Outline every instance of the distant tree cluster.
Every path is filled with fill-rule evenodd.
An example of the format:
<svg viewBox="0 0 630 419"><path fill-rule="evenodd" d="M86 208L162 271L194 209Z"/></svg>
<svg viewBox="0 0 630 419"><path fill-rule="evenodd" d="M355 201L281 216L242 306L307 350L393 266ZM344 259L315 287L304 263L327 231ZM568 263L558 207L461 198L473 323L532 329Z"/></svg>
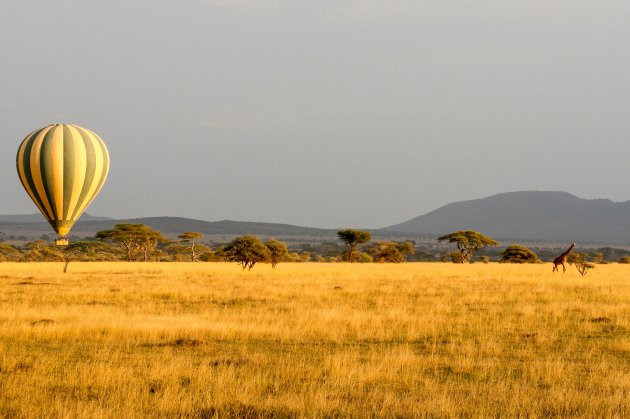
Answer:
<svg viewBox="0 0 630 419"><path fill-rule="evenodd" d="M111 230L99 231L95 237L108 243L117 248L124 253L128 261L132 261L137 258L137 254L141 254L145 262L149 260L149 255L156 251L158 244L169 242L159 231L153 230L147 226L142 224L118 224Z"/></svg>
<svg viewBox="0 0 630 419"><path fill-rule="evenodd" d="M374 262L383 263L401 263L406 261L408 256L415 254L414 244L410 242L378 241L368 248L367 252L372 258Z"/></svg>
<svg viewBox="0 0 630 419"><path fill-rule="evenodd" d="M231 242L220 246L214 250L200 242L204 236L198 232L186 232L179 235L177 240L171 241L160 232L142 224L118 224L113 229L98 231L94 237L71 242L68 246L55 246L48 241L38 240L27 243L21 247L0 243L0 262L39 261L62 261L64 273L72 261L188 261L193 262L204 261L226 261L237 262L245 269L252 269L256 263L270 263L274 268L280 263L286 261L299 262L310 261L310 255L290 253L286 244L272 238L263 243L259 238L251 235L234 238Z"/></svg>
<svg viewBox="0 0 630 419"><path fill-rule="evenodd" d="M498 242L492 238L476 231L470 230L463 230L438 237L439 242L445 241L457 245L458 252L443 252L441 260L447 262L460 263L473 262L475 253L487 248L500 246ZM498 255L498 261L502 263L515 263L519 264L526 263L539 263L541 262L537 254L532 250L522 245L512 244L503 249ZM483 263L489 263L490 259L489 255L480 255L479 260Z"/></svg>
<svg viewBox="0 0 630 419"><path fill-rule="evenodd" d="M230 242L211 247L203 243L203 233L190 231L179 234L176 240L171 240L158 231L143 224L117 224L112 229L99 231L92 237L74 240L67 246L54 246L49 236L18 247L0 242L0 261L61 261L65 272L72 261L187 261L192 262L225 261L238 263L244 270L250 270L258 263L269 263L274 269L280 262L339 262L362 263L370 262L387 263L402 263L415 252L414 242L377 241L370 244L371 236L369 231L351 229L339 230L338 236L342 245L332 242L323 243L314 247L310 245L289 249L286 243L271 238L263 242L258 237L251 235L236 237Z"/></svg>
<svg viewBox="0 0 630 419"><path fill-rule="evenodd" d="M180 234L173 240L143 224L116 224L113 229L98 231L94 237L72 238L69 246L59 247L52 245L50 236L44 235L39 239L19 246L0 241L0 262L39 261L63 261L64 272L72 261L177 261L200 262L225 261L237 263L245 270L251 270L256 264L268 263L274 268L281 262L402 263L408 261L425 261L465 263L497 261L503 263L539 263L543 260L553 260L561 250L554 248L543 248L535 251L519 244L513 244L503 248L493 238L472 230L462 230L438 237L438 242L435 246L419 245L411 241L372 240L370 231L351 229L342 229L337 232L338 241L317 242L306 244L295 244L289 247L286 243L270 238L264 242L258 237L251 235L236 237L225 243L204 243L204 234L190 230ZM602 248L587 252L571 254L568 261L576 267L582 276L598 264L611 262L630 263L630 251L612 248ZM442 242L456 245L457 251L448 250Z"/></svg>
<svg viewBox="0 0 630 419"><path fill-rule="evenodd" d="M463 263L468 262L472 263L475 252L490 247L496 247L500 245L492 238L471 230L464 230L448 234L438 238L439 242L445 241L456 244L458 252L443 252L440 259L444 262ZM580 274L584 276L598 264L610 263L609 257L616 257L619 263L630 263L630 252L622 249L602 248L590 253L584 252L568 254L567 263L574 265ZM533 250L519 244L513 244L504 248L497 256L500 263L514 263L518 264L529 263L542 263L541 258ZM553 260L557 255L559 249L543 249L547 260ZM487 264L491 258L487 255L481 255L479 260Z"/></svg>

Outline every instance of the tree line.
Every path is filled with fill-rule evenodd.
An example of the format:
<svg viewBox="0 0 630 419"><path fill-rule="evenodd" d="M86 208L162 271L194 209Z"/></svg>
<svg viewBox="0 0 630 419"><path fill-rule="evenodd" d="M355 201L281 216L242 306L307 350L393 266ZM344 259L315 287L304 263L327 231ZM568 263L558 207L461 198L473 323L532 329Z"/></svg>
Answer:
<svg viewBox="0 0 630 419"><path fill-rule="evenodd" d="M238 263L243 269L251 269L258 263L269 263L273 267L282 262L300 262L401 263L409 260L438 261L459 263L490 262L489 249L500 245L493 238L471 230L458 231L437 238L438 243L447 243L456 245L457 251L420 250L412 241L399 242L393 241L373 241L370 231L351 229L344 229L337 232L339 243L324 242L316 246L304 245L291 249L283 242L270 238L264 242L254 235L238 236L228 243L211 246L202 243L204 236L201 232L185 232L177 236L177 240L170 240L160 232L142 224L118 224L113 229L100 231L93 236L76 241L65 247L58 247L45 240L37 240L18 247L0 242L0 261L64 261L64 271L72 261L181 261L200 262L223 261ZM594 264L605 263L613 256L621 263L630 263L630 255L620 253L622 249L602 248L600 252L591 253L579 252L570 255L569 262L575 263L581 273L593 268ZM531 249L513 243L494 256L494 260L504 263L541 263L541 258Z"/></svg>
<svg viewBox="0 0 630 419"><path fill-rule="evenodd" d="M67 246L56 246L46 240L37 240L18 247L0 242L0 261L63 261L65 273L72 261L181 261L200 262L223 261L238 263L242 268L250 270L258 263L269 263L273 267L282 262L301 262L312 261L312 255L307 252L290 252L286 243L270 238L264 242L254 235L247 235L234 238L231 242L212 248L202 243L204 235L199 232L185 232L179 235L177 240L170 240L160 232L142 224L117 224L113 229L100 231L93 236L71 243ZM378 241L370 244L371 234L367 231L348 229L338 231L338 237L345 245L335 261L399 263L406 261L406 256L414 252L413 242L394 242ZM359 245L367 245L363 248L359 249Z"/></svg>
<svg viewBox="0 0 630 419"><path fill-rule="evenodd" d="M451 261L455 263L464 263L468 262L472 263L474 253L487 247L496 247L500 244L492 238L475 231L469 230L465 230L452 233L439 237L437 241L444 241L455 244L459 250L450 254ZM511 244L504 249L500 254L499 263L543 263L534 251L524 246L515 244ZM589 254L585 252L573 252L567 257L567 261L570 265L574 265L579 273L584 276L598 264L610 263L605 258L604 252L595 252L595 254ZM621 257L617 262L625 264L630 263L630 256L626 255ZM482 257L481 262L488 262L487 257Z"/></svg>

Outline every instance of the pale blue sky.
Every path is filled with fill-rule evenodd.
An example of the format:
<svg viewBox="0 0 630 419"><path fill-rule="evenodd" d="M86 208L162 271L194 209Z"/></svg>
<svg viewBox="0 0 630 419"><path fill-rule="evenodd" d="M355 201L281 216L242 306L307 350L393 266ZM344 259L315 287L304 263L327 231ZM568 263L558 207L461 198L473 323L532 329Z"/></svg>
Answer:
<svg viewBox="0 0 630 419"><path fill-rule="evenodd" d="M404 221L448 202L525 189L564 190L585 198L630 199L630 189L625 182L630 143L630 3L625 1L543 0L509 1L313 0L113 0L25 0L0 3L0 117L3 130L0 143L0 213L35 212L15 173L15 151L27 132L53 122L72 122L97 132L109 146L112 163L109 180L88 212L117 218L164 215L274 222L327 227L379 227Z"/></svg>

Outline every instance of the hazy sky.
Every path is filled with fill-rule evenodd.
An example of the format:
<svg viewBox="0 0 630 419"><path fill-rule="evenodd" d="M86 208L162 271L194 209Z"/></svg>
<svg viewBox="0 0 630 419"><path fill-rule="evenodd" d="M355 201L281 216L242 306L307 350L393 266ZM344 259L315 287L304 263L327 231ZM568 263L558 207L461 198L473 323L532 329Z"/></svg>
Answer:
<svg viewBox="0 0 630 419"><path fill-rule="evenodd" d="M401 222L449 202L517 190L564 190L585 198L630 199L627 173L630 147L630 3L626 0L456 0L109 0L13 0L0 2L0 214L36 212L15 174L15 152L28 132L54 122L76 123L97 132L108 145L112 161L109 179L88 212L117 218L168 215L213 220L265 221L328 227L379 227Z"/></svg>

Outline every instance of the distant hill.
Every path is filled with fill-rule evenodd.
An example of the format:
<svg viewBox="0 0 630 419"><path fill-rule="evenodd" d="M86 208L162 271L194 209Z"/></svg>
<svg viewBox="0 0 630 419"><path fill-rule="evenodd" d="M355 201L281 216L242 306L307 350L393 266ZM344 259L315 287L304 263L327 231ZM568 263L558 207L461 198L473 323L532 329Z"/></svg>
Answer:
<svg viewBox="0 0 630 419"><path fill-rule="evenodd" d="M467 229L477 230L498 239L507 239L541 241L573 241L585 243L595 243L626 244L630 243L630 201L617 203L606 199L589 200L580 198L565 192L537 191L500 193L486 198L452 203L405 222L382 229L382 231L422 234L441 235L458 230Z"/></svg>
<svg viewBox="0 0 630 419"><path fill-rule="evenodd" d="M0 223L44 223L45 221L44 217L38 213L34 213L32 214L26 214L4 215L0 215ZM86 213L81 216L80 221L99 221L112 220L107 217L92 216Z"/></svg>
<svg viewBox="0 0 630 419"><path fill-rule="evenodd" d="M225 220L212 222L179 217L150 217L136 219L78 222L74 229L85 230L99 230L112 228L115 224L124 223L131 223L144 224L163 233L179 234L188 231L197 231L207 235L237 235L252 234L266 236L321 236L336 235L336 230L303 227L285 224L254 222L245 222Z"/></svg>
<svg viewBox="0 0 630 419"><path fill-rule="evenodd" d="M606 199L589 200L579 198L566 192L526 191L504 193L481 199L451 203L414 219L379 230L372 230L374 239L409 240L432 242L436 236L463 229L472 229L480 231L501 241L556 242L569 242L574 241L585 244L630 245L630 202L616 203ZM222 242L232 236L250 234L296 242L325 241L337 241L337 229L323 229L275 223L247 222L225 220L212 222L179 217L157 217L117 220L85 214L73 228L72 234L81 237L91 236L99 230L108 229L119 223L136 223L145 224L172 237L187 231L200 231L209 239ZM40 214L23 215L0 215L0 236L24 241L38 238L42 235L54 235Z"/></svg>
<svg viewBox="0 0 630 419"><path fill-rule="evenodd" d="M227 220L212 222L179 217L154 217L118 220L104 217L92 217L84 215L75 225L72 230L71 235L83 237L94 235L97 231L113 228L116 224L125 223L131 223L144 224L167 235L174 236L187 231L198 231L210 238L215 237L222 241L222 236L231 236L251 234L263 237L290 238L306 238L317 241L337 239L336 229L324 229L304 227L285 224L256 222L244 222ZM42 235L54 236L54 234L41 215L37 214L21 215L0 216L0 235L6 237L22 237L30 240L38 238Z"/></svg>

